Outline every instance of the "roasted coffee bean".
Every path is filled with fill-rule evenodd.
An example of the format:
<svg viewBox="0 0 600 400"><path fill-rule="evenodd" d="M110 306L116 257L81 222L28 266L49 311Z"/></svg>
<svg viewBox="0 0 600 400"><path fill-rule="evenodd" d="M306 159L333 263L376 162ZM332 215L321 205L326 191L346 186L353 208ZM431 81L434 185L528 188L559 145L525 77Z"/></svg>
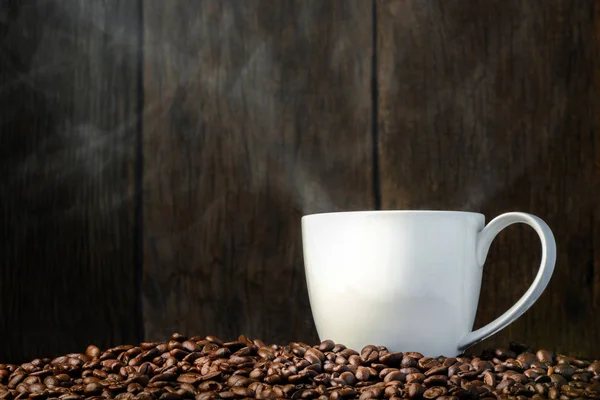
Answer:
<svg viewBox="0 0 600 400"><path fill-rule="evenodd" d="M304 353L304 358L311 362L312 364L321 363L325 360L325 355L319 350L314 348L310 348Z"/></svg>
<svg viewBox="0 0 600 400"><path fill-rule="evenodd" d="M458 373L458 376L464 379L472 379L477 377L480 373L480 372L476 370L473 370L469 371L462 371Z"/></svg>
<svg viewBox="0 0 600 400"><path fill-rule="evenodd" d="M517 354L513 351L509 349L504 348L500 348L495 350L495 356L499 359L503 361L507 360L508 359L517 357Z"/></svg>
<svg viewBox="0 0 600 400"><path fill-rule="evenodd" d="M279 384L283 382L283 378L279 375L278 374L274 374L266 377L264 379L265 382L272 385Z"/></svg>
<svg viewBox="0 0 600 400"><path fill-rule="evenodd" d="M39 383L41 382L40 378L36 376L29 376L23 380L23 383L30 385L32 384Z"/></svg>
<svg viewBox="0 0 600 400"><path fill-rule="evenodd" d="M551 382L555 385L555 387L559 388L568 383L566 378L561 375L557 374L554 374L550 375Z"/></svg>
<svg viewBox="0 0 600 400"><path fill-rule="evenodd" d="M404 356L403 353L399 352L391 352L393 353L388 353L383 355L378 358L381 363L391 367L398 367L400 364Z"/></svg>
<svg viewBox="0 0 600 400"><path fill-rule="evenodd" d="M317 348L322 352L328 352L333 350L335 346L335 343L331 340L325 340L319 344Z"/></svg>
<svg viewBox="0 0 600 400"><path fill-rule="evenodd" d="M523 371L523 367L519 361L513 358L508 358L504 363L508 369L521 372Z"/></svg>
<svg viewBox="0 0 600 400"><path fill-rule="evenodd" d="M589 382L590 376L586 373L577 373L572 375L571 379L575 381Z"/></svg>
<svg viewBox="0 0 600 400"><path fill-rule="evenodd" d="M428 388L423 394L423 398L426 399L435 399L446 394L448 389L444 386L433 386L435 387Z"/></svg>
<svg viewBox="0 0 600 400"><path fill-rule="evenodd" d="M361 366L357 368L356 377L357 380L362 381L368 381L371 375L370 370L366 367Z"/></svg>
<svg viewBox="0 0 600 400"><path fill-rule="evenodd" d="M496 386L496 377L494 373L489 371L490 370L486 370L482 375L484 383L489 386L494 387Z"/></svg>
<svg viewBox="0 0 600 400"><path fill-rule="evenodd" d="M384 392L384 396L387 398L391 398L397 396L402 396L403 392L399 387L395 386L389 386L385 388Z"/></svg>
<svg viewBox="0 0 600 400"><path fill-rule="evenodd" d="M100 356L101 355L101 351L100 350L97 346L91 345L89 345L84 353L90 357L95 358Z"/></svg>
<svg viewBox="0 0 600 400"><path fill-rule="evenodd" d="M587 368L587 370L597 376L600 375L600 361L594 361L596 362L592 362Z"/></svg>
<svg viewBox="0 0 600 400"><path fill-rule="evenodd" d="M543 375L534 379L535 382L538 383L547 383L551 382L551 378L547 375Z"/></svg>
<svg viewBox="0 0 600 400"><path fill-rule="evenodd" d="M510 379L516 382L521 383L523 384L528 382L529 381L527 377L525 375L517 373L513 373L515 374L505 375L506 377L507 375L507 379Z"/></svg>
<svg viewBox="0 0 600 400"><path fill-rule="evenodd" d="M41 392L47 389L45 385L41 383L32 383L34 384L30 384L28 390L29 388L30 393L34 393Z"/></svg>
<svg viewBox="0 0 600 400"><path fill-rule="evenodd" d="M217 392L221 391L224 385L218 382L209 380L201 383L197 386L197 390L204 392L208 392L212 391Z"/></svg>
<svg viewBox="0 0 600 400"><path fill-rule="evenodd" d="M461 387L463 381L462 378L461 378L456 375L449 378L449 384L454 386Z"/></svg>
<svg viewBox="0 0 600 400"><path fill-rule="evenodd" d="M405 385L405 392L407 393L408 397L412 399L419 398L422 396L425 391L425 388L419 383L410 383Z"/></svg>
<svg viewBox="0 0 600 400"><path fill-rule="evenodd" d="M78 400L82 399L82 396L72 393L70 394L64 394L59 397L60 400Z"/></svg>
<svg viewBox="0 0 600 400"><path fill-rule="evenodd" d="M371 385L371 386L365 388L362 392L359 398L360 400L373 399L379 399L383 396L384 392L384 388L375 385Z"/></svg>
<svg viewBox="0 0 600 400"><path fill-rule="evenodd" d="M400 370L395 370L385 375L384 380L387 383L393 381L406 382L407 378L407 375L399 371Z"/></svg>
<svg viewBox="0 0 600 400"><path fill-rule="evenodd" d="M554 369L554 373L557 374L561 375L566 378L569 379L574 375L575 369L570 364L565 362L565 363L558 364Z"/></svg>
<svg viewBox="0 0 600 400"><path fill-rule="evenodd" d="M259 349L258 350L257 352L259 356L266 360L271 361L275 358L275 354L274 354L273 350L272 350L268 348L264 347Z"/></svg>
<svg viewBox="0 0 600 400"><path fill-rule="evenodd" d="M349 358L354 355L358 355L360 354L356 351L355 350L344 347L343 348L343 349L338 352L338 356L339 355L345 358Z"/></svg>
<svg viewBox="0 0 600 400"><path fill-rule="evenodd" d="M365 363L370 363L375 362L378 360L379 356L379 351L376 346L372 345L368 345L363 348L360 353L361 360Z"/></svg>
<svg viewBox="0 0 600 400"><path fill-rule="evenodd" d="M427 387L446 385L448 378L446 375L434 375L427 377L423 382L423 384Z"/></svg>
<svg viewBox="0 0 600 400"><path fill-rule="evenodd" d="M400 366L403 368L416 368L418 365L418 360L419 359L405 355L404 356L401 361Z"/></svg>
<svg viewBox="0 0 600 400"><path fill-rule="evenodd" d="M426 376L424 374L420 373L413 373L406 375L406 382L409 383L423 383L423 382L426 378Z"/></svg>
<svg viewBox="0 0 600 400"><path fill-rule="evenodd" d="M447 374L449 368L440 364L438 365L433 367L427 370L425 373L426 376L438 375L445 374L443 375Z"/></svg>
<svg viewBox="0 0 600 400"><path fill-rule="evenodd" d="M92 382L85 385L83 389L84 393L89 396L92 395L96 395L101 393L103 388L100 384L96 382Z"/></svg>
<svg viewBox="0 0 600 400"><path fill-rule="evenodd" d="M336 400L334 399L347 399L356 397L359 393L357 391L351 388L343 388L334 391L330 394L330 399Z"/></svg>
<svg viewBox="0 0 600 400"><path fill-rule="evenodd" d="M517 360L521 365L522 368L527 369L530 367L532 362L538 361L536 357L533 353L525 352L526 353L522 353L517 356Z"/></svg>
<svg viewBox="0 0 600 400"><path fill-rule="evenodd" d="M554 361L554 354L553 352L549 350L544 350L542 349L537 351L536 356L536 357L540 362L545 363L553 363Z"/></svg>
<svg viewBox="0 0 600 400"><path fill-rule="evenodd" d="M418 360L417 365L421 370L426 371L441 364L438 360L429 357L425 357Z"/></svg>
<svg viewBox="0 0 600 400"><path fill-rule="evenodd" d="M420 372L422 371L417 368L401 368L399 371L403 373L409 375L407 374L422 373Z"/></svg>
<svg viewBox="0 0 600 400"><path fill-rule="evenodd" d="M471 363L475 370L480 371L484 371L488 370L491 371L494 369L494 365L491 362L477 358L478 359L474 359Z"/></svg>
<svg viewBox="0 0 600 400"><path fill-rule="evenodd" d="M449 377L451 377L459 373L460 371L459 367L460 368L462 364L458 362L455 362L455 363L448 367L448 371L447 373Z"/></svg>

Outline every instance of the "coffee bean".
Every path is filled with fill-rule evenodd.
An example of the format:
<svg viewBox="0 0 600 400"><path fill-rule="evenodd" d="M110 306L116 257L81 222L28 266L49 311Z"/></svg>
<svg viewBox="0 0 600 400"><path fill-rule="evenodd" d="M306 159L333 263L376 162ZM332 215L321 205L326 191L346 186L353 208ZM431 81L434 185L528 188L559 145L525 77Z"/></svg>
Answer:
<svg viewBox="0 0 600 400"><path fill-rule="evenodd" d="M438 375L445 374L443 375L447 374L449 368L440 364L438 365L433 367L427 370L425 373L426 376Z"/></svg>
<svg viewBox="0 0 600 400"><path fill-rule="evenodd" d="M29 385L42 382L41 381L40 378L36 376L31 376L30 374L30 376L24 379L23 382L24 383Z"/></svg>
<svg viewBox="0 0 600 400"><path fill-rule="evenodd" d="M433 375L426 378L423 382L423 384L427 387L446 385L448 378L446 375Z"/></svg>
<svg viewBox="0 0 600 400"><path fill-rule="evenodd" d="M367 381L369 380L371 376L371 372L370 371L367 367L361 366L357 368L356 377L356 379L360 381Z"/></svg>
<svg viewBox="0 0 600 400"><path fill-rule="evenodd" d="M476 377L480 374L479 371L475 370L470 370L472 371L462 371L457 374L460 378L467 379L472 379Z"/></svg>
<svg viewBox="0 0 600 400"><path fill-rule="evenodd" d="M568 379L572 377L575 371L573 367L569 364L565 362L565 363L558 364L554 369L554 373L557 374L561 375Z"/></svg>
<svg viewBox="0 0 600 400"><path fill-rule="evenodd" d="M140 343L140 347L143 351L152 349L159 345L161 343L159 342L142 342L144 343Z"/></svg>
<svg viewBox="0 0 600 400"><path fill-rule="evenodd" d="M319 344L317 348L322 352L329 352L333 350L335 346L335 343L331 340L325 340Z"/></svg>
<svg viewBox="0 0 600 400"><path fill-rule="evenodd" d="M571 379L575 381L589 382L591 375L592 374L586 373L577 373L573 375L572 375Z"/></svg>
<svg viewBox="0 0 600 400"><path fill-rule="evenodd" d="M195 400L211 400L220 398L215 391L206 391L204 392L199 394L195 396Z"/></svg>
<svg viewBox="0 0 600 400"><path fill-rule="evenodd" d="M536 357L533 353L525 352L526 353L522 353L517 356L517 361L521 364L522 368L527 369L530 367L531 363L538 361Z"/></svg>
<svg viewBox="0 0 600 400"><path fill-rule="evenodd" d="M41 392L47 389L47 388L44 384L40 383L34 383L29 385L29 391L32 393Z"/></svg>
<svg viewBox="0 0 600 400"><path fill-rule="evenodd" d="M300 343L290 343L290 348L293 354L299 357L303 357L306 351L311 347L306 344Z"/></svg>
<svg viewBox="0 0 600 400"><path fill-rule="evenodd" d="M92 345L89 345L86 350L85 353L87 355L92 358L99 357L101 353L100 349L96 346Z"/></svg>
<svg viewBox="0 0 600 400"><path fill-rule="evenodd" d="M567 380L561 375L557 374L553 374L551 375L550 376L551 381L555 386L555 387L559 388L562 386L567 384Z"/></svg>
<svg viewBox="0 0 600 400"><path fill-rule="evenodd" d="M408 395L408 397L412 399L419 398L422 396L425 391L425 388L419 383L410 383L405 385L405 390Z"/></svg>
<svg viewBox="0 0 600 400"><path fill-rule="evenodd" d="M347 399L356 397L359 393L357 391L351 388L344 388L340 389L337 389L331 392L330 399L334 400Z"/></svg>
<svg viewBox="0 0 600 400"><path fill-rule="evenodd" d="M551 351L542 349L537 351L536 356L537 360L538 360L543 363L553 363L554 361L554 353Z"/></svg>
<svg viewBox="0 0 600 400"><path fill-rule="evenodd" d="M359 397L359 400L374 399L379 399L383 396L384 392L384 388L374 385L370 385L372 386L367 387L364 389Z"/></svg>
<svg viewBox="0 0 600 400"><path fill-rule="evenodd" d="M435 399L447 393L447 388L443 386L433 386L435 387L428 388L423 394L423 398L428 399Z"/></svg>
<svg viewBox="0 0 600 400"><path fill-rule="evenodd" d="M535 382L538 383L547 383L551 382L551 378L547 375L543 375L534 379Z"/></svg>
<svg viewBox="0 0 600 400"><path fill-rule="evenodd" d="M372 345L368 345L363 348L360 353L361 360L365 363L370 363L375 362L378 360L379 356L379 351L376 346Z"/></svg>
<svg viewBox="0 0 600 400"><path fill-rule="evenodd" d="M384 380L387 383L393 381L406 382L407 375L403 373L398 370L395 370L385 375Z"/></svg>
<svg viewBox="0 0 600 400"><path fill-rule="evenodd" d="M510 379L515 381L516 382L521 383L523 384L528 382L529 381L527 377L525 375L517 373L515 373L507 376L507 379Z"/></svg>
<svg viewBox="0 0 600 400"><path fill-rule="evenodd" d="M480 371L484 371L488 370L490 371L494 370L494 366L491 362L484 360L478 359L471 361L471 364L474 368L475 370Z"/></svg>
<svg viewBox="0 0 600 400"><path fill-rule="evenodd" d="M356 351L352 349L346 348L345 347L337 354L343 357L348 359L353 356L360 356L360 354Z"/></svg>
<svg viewBox="0 0 600 400"><path fill-rule="evenodd" d="M403 368L416 368L418 365L418 359L405 355L402 359L400 365Z"/></svg>
<svg viewBox="0 0 600 400"><path fill-rule="evenodd" d="M386 398L390 398L396 396L400 397L401 395L402 397L403 392L401 389L396 386L387 386L384 391L384 395Z"/></svg>
<svg viewBox="0 0 600 400"><path fill-rule="evenodd" d="M421 370L426 371L432 368L440 365L441 363L435 359L429 357L425 357L418 360L417 365Z"/></svg>
<svg viewBox="0 0 600 400"><path fill-rule="evenodd" d="M595 382L593 383L587 387L587 391L595 395L600 395L600 382Z"/></svg>
<svg viewBox="0 0 600 400"><path fill-rule="evenodd" d="M496 390L503 393L504 389L511 387L515 384L515 381L508 379L506 380L504 380L496 385Z"/></svg>
<svg viewBox="0 0 600 400"><path fill-rule="evenodd" d="M403 353L399 352L391 352L393 353L388 353L383 355L378 358L381 363L391 367L398 367L400 364L404 356Z"/></svg>
<svg viewBox="0 0 600 400"><path fill-rule="evenodd" d="M518 356L517 355L514 351L504 348L498 348L500 349L496 349L495 354L496 357L501 360L504 361L510 358L514 358Z"/></svg>
<svg viewBox="0 0 600 400"><path fill-rule="evenodd" d="M93 382L86 384L86 385L83 390L86 395L94 395L99 394L101 393L103 388L102 387L99 383Z"/></svg>
<svg viewBox="0 0 600 400"><path fill-rule="evenodd" d="M409 383L423 383L426 378L426 377L424 374L420 373L412 373L406 375L406 382Z"/></svg>
<svg viewBox="0 0 600 400"><path fill-rule="evenodd" d="M399 371L405 374L421 373L421 372L422 371L417 368L401 368Z"/></svg>
<svg viewBox="0 0 600 400"><path fill-rule="evenodd" d="M159 400L181 400L182 396L176 393L165 392L160 395ZM220 398L228 398L228 397L223 397L223 396ZM230 396L229 398L231 398L234 396Z"/></svg>

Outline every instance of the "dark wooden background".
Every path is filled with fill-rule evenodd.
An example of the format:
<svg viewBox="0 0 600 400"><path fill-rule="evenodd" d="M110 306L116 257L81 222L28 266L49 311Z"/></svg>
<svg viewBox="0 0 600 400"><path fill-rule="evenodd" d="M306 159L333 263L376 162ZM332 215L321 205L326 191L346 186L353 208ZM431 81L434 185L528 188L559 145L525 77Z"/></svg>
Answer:
<svg viewBox="0 0 600 400"><path fill-rule="evenodd" d="M318 0L105 0L0 0L0 360L12 362L82 350L90 343L105 346L165 338L174 332L232 338L243 334L272 342L317 341L306 290L301 249L300 216L313 212L370 209L452 209L484 212L488 220L505 211L526 211L540 216L553 228L559 249L554 279L538 302L514 324L469 351L521 341L584 357L600 357L600 191L599 87L600 83L600 2L593 0ZM501 314L526 291L539 265L539 239L530 228L512 225L495 240L487 261L476 328Z"/></svg>

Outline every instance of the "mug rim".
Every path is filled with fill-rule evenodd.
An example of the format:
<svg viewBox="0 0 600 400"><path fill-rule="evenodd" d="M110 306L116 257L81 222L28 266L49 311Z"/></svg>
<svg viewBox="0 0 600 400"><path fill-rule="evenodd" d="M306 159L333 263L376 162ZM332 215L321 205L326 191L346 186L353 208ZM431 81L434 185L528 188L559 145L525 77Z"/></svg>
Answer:
<svg viewBox="0 0 600 400"><path fill-rule="evenodd" d="M389 214L387 215L410 214L447 214L445 215L459 214L477 216L486 218L483 213L469 211L439 210L358 210L354 211L347 211L325 212L315 213L303 215L300 220L308 219L314 217L320 217L340 215L382 215Z"/></svg>

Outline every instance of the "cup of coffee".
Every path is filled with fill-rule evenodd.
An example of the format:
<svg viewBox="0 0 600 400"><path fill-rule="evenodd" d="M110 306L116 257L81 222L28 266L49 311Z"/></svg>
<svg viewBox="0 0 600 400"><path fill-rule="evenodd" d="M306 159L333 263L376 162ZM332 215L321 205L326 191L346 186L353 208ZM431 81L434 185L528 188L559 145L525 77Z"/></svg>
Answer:
<svg viewBox="0 0 600 400"><path fill-rule="evenodd" d="M517 212L502 214L485 225L485 216L479 213L446 211L355 211L305 215L301 221L305 270L311 309L320 340L329 339L358 350L369 344L386 346L390 351L415 351L430 357L455 357L466 349L503 329L527 311L539 297L551 279L556 259L556 246L554 236L546 223L534 215ZM504 228L515 223L524 223L534 228L541 240L542 258L539 270L530 288L509 310L482 328L472 331L479 299L483 267L492 240Z"/></svg>

